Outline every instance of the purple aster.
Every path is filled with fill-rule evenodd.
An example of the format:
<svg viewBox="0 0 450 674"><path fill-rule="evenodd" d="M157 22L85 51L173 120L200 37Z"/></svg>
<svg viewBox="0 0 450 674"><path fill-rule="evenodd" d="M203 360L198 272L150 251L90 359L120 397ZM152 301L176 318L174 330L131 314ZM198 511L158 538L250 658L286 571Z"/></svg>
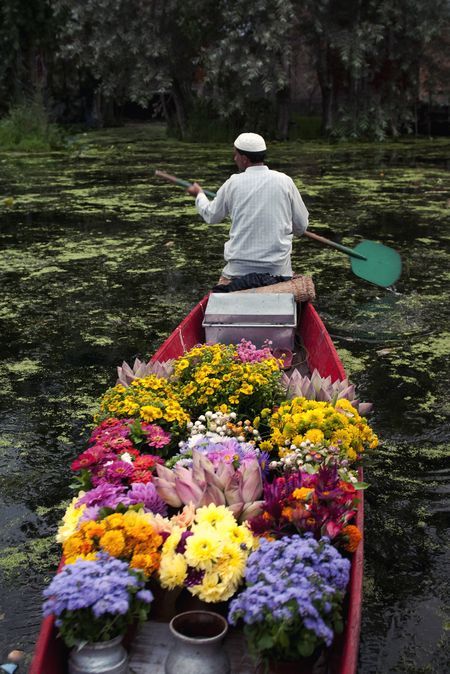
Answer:
<svg viewBox="0 0 450 674"><path fill-rule="evenodd" d="M136 608L146 613L146 609L152 598L151 593L145 589L145 581L142 573L130 569L127 562L111 557L106 553L98 553L95 560L78 560L74 563L66 566L56 575L43 593L44 597L43 611L45 616L55 615L57 624L69 646L77 640L96 641L101 639L102 631L108 628L111 633L121 633L132 617ZM74 619L80 611L78 619Z"/></svg>

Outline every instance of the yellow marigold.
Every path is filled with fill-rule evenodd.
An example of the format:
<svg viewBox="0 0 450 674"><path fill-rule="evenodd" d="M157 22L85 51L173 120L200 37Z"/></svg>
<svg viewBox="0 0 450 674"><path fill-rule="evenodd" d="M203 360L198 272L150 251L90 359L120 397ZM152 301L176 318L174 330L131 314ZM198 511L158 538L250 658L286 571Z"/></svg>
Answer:
<svg viewBox="0 0 450 674"><path fill-rule="evenodd" d="M145 422L150 423L162 417L163 413L160 408L154 405L145 405L140 408L140 416Z"/></svg>
<svg viewBox="0 0 450 674"><path fill-rule="evenodd" d="M300 488L298 488L293 491L292 496L296 499L300 501L306 501L314 491L315 490L310 488L304 487Z"/></svg>
<svg viewBox="0 0 450 674"><path fill-rule="evenodd" d="M264 452L269 452L273 450L273 446L271 442L269 440L265 440L261 442L259 446L260 450Z"/></svg>
<svg viewBox="0 0 450 674"><path fill-rule="evenodd" d="M93 520L89 520L81 524L79 531L82 536L90 539L95 538L100 538L105 532L106 528L104 522L97 522Z"/></svg>
<svg viewBox="0 0 450 674"><path fill-rule="evenodd" d="M63 549L63 553L66 560L70 560L75 559L80 555L82 555L85 548L85 544L82 538L78 534L73 534L64 542Z"/></svg>
<svg viewBox="0 0 450 674"><path fill-rule="evenodd" d="M112 530L106 532L100 539L99 543L100 547L111 555L115 557L119 557L122 553L124 549L125 545L125 541L124 536L122 532L117 530Z"/></svg>
<svg viewBox="0 0 450 674"><path fill-rule="evenodd" d="M323 431L317 428L313 428L315 429L310 429L306 432L304 436L304 440L309 440L311 443L316 444L320 444L324 439L324 435Z"/></svg>
<svg viewBox="0 0 450 674"><path fill-rule="evenodd" d="M289 521L292 521L294 512L293 508L292 508L288 506L284 506L281 513L283 515L281 516L285 518Z"/></svg>

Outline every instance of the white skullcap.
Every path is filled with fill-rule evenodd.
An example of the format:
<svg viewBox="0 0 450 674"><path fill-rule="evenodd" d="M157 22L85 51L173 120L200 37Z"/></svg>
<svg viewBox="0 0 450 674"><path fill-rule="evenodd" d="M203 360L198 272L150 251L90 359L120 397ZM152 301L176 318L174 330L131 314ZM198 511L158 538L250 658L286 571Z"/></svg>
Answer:
<svg viewBox="0 0 450 674"><path fill-rule="evenodd" d="M264 139L261 135L253 133L243 133L238 136L234 142L234 146L239 150L246 152L261 152L266 150L266 145Z"/></svg>

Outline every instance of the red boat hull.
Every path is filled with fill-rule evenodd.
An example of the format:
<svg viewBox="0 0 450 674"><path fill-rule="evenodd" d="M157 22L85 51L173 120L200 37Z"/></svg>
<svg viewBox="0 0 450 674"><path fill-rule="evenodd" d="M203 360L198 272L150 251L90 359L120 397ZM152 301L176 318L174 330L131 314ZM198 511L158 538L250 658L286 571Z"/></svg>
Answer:
<svg viewBox="0 0 450 674"><path fill-rule="evenodd" d="M331 674L356 674L358 655L361 618L363 567L363 540L353 556L351 574L347 599L347 612L344 632L336 641L333 647L330 669ZM322 376L331 376L332 381L346 378L345 371L329 335L322 321L312 305L307 302L302 308L299 326L300 335L307 354L308 365L311 372L316 368ZM208 296L205 296L193 309L155 353L152 360L162 362L177 357L197 344L204 342L205 335L202 323ZM42 624L29 674L64 674L67 670L67 652L62 641L58 638L53 617L45 618ZM361 493L356 520L357 525L363 533L363 493Z"/></svg>

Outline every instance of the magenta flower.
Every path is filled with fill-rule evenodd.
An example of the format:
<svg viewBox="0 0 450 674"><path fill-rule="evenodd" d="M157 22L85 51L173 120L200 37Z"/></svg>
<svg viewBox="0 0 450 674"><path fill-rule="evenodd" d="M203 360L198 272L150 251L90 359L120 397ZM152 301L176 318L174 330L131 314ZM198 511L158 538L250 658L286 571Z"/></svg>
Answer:
<svg viewBox="0 0 450 674"><path fill-rule="evenodd" d="M124 480L128 480L132 475L134 470L132 464L121 460L117 460L109 464L104 467L104 476L107 481L117 484Z"/></svg>
<svg viewBox="0 0 450 674"><path fill-rule="evenodd" d="M166 432L159 426L155 424L142 424L141 427L146 436L146 441L148 445L155 448L160 449L170 443L170 434Z"/></svg>

